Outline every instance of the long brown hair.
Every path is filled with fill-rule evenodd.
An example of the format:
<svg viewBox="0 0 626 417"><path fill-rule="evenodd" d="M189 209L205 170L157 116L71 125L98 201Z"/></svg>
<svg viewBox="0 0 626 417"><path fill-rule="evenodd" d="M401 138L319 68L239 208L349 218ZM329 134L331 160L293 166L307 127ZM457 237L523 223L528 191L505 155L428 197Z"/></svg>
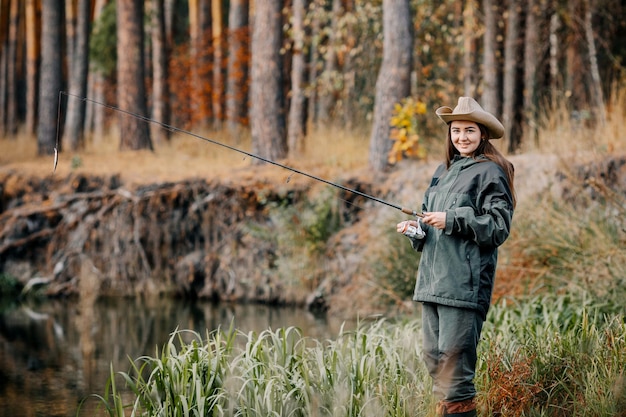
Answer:
<svg viewBox="0 0 626 417"><path fill-rule="evenodd" d="M514 208L516 205L516 196L514 184L514 165L504 157L500 151L490 142L490 138L488 130L485 126L480 123L476 123L481 131L481 142L475 151L473 156L483 155L488 159L494 162L502 168L507 178L508 184L512 194L513 204ZM454 157L460 154L458 150L454 146L452 142L451 135L450 123L448 123L446 166L449 168Z"/></svg>

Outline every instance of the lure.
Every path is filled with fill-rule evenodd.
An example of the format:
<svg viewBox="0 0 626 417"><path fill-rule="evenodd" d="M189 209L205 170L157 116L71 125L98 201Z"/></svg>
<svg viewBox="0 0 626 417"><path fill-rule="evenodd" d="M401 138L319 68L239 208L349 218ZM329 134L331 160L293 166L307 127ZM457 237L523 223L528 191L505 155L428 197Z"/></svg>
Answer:
<svg viewBox="0 0 626 417"><path fill-rule="evenodd" d="M58 162L58 151L56 147L54 149L54 156L53 173L57 172L56 171L56 170Z"/></svg>

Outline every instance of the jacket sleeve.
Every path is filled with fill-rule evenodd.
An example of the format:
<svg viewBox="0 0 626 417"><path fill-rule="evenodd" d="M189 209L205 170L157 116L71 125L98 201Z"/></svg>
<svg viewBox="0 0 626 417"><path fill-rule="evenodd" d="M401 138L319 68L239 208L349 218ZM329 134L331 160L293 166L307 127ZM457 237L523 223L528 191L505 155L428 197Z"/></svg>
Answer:
<svg viewBox="0 0 626 417"><path fill-rule="evenodd" d="M478 246L491 247L498 247L508 238L513 214L512 194L503 173L484 183L476 196L476 209L468 206L457 207L446 211L446 221L445 234L450 235L459 235L467 239L473 240Z"/></svg>

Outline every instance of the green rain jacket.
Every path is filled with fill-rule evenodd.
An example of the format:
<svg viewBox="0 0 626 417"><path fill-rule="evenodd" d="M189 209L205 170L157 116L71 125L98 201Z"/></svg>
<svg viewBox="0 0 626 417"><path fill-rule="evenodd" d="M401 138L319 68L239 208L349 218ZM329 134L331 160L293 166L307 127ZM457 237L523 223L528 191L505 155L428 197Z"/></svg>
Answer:
<svg viewBox="0 0 626 417"><path fill-rule="evenodd" d="M446 225L444 230L424 225L425 237L420 240L411 238L412 248L422 252L413 300L478 310L485 318L489 308L493 289L497 259L497 248L508 238L514 209L512 194L505 174L501 167L483 156L472 158L457 156L447 170L445 164L438 167L424 196L422 210L426 212L446 212Z"/></svg>

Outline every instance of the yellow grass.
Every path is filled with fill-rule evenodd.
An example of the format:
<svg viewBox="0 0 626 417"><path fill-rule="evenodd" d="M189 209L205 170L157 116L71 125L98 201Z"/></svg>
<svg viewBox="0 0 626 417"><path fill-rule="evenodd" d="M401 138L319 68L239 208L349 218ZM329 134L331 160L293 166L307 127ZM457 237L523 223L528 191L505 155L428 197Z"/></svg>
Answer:
<svg viewBox="0 0 626 417"><path fill-rule="evenodd" d="M543 112L539 121L538 138L536 144L529 140L523 146L522 153L543 153L554 154L569 157L573 155L577 156L577 162L589 161L605 154L622 153L626 152L626 137L622 134L626 128L626 89L613 92L607 106L606 123L592 126L589 120L578 121L572 118L572 114L564 104L553 110Z"/></svg>
<svg viewBox="0 0 626 417"><path fill-rule="evenodd" d="M88 139L85 151L75 152L65 149L60 153L56 175L63 177L71 173L87 173L100 175L119 174L128 183L149 183L165 181L176 181L188 178L227 179L247 169L256 161L252 158L192 136L181 133L174 134L169 143L154 143L155 151L118 151L119 138L115 129L103 137ZM607 108L607 123L603 126L592 127L573 121L570 114L563 105L553 111L544 111L536 141L526 140L520 153L559 155L561 160L581 162L592 160L607 154L626 152L626 138L622 133L626 128L626 90L614 93ZM324 127L310 131L306 147L302 155L277 162L330 180L347 171L367 171L369 146L369 129L350 131L337 128ZM17 170L26 174L45 176L52 175L53 156L38 157L36 138L29 135L21 134L14 138L0 138L0 171ZM225 131L191 130L195 134L251 153L249 133L236 140ZM442 125L441 131L430 134L422 132L430 161L441 160L445 130ZM285 170L269 167L264 174L287 178L290 174ZM494 141L495 145L505 153L506 141Z"/></svg>
<svg viewBox="0 0 626 417"><path fill-rule="evenodd" d="M183 133L174 134L169 143L155 143L153 151L118 151L119 138L116 134L110 133L101 138L87 141L86 148L80 151L63 150L60 154L55 176L65 176L71 173L86 173L99 175L120 174L127 182L138 183L181 180L188 178L225 178L251 166L256 159L199 138ZM277 162L306 172L310 170L331 174L342 171L353 170L367 165L369 137L336 130L323 129L311 133L307 140L307 147L301 155ZM36 138L23 134L11 139L0 138L0 171L14 170L40 176L52 175L54 156L37 156ZM246 136L235 140L225 132L203 131L192 131L193 134L251 153L250 138ZM281 175L288 176L289 172L275 167Z"/></svg>

